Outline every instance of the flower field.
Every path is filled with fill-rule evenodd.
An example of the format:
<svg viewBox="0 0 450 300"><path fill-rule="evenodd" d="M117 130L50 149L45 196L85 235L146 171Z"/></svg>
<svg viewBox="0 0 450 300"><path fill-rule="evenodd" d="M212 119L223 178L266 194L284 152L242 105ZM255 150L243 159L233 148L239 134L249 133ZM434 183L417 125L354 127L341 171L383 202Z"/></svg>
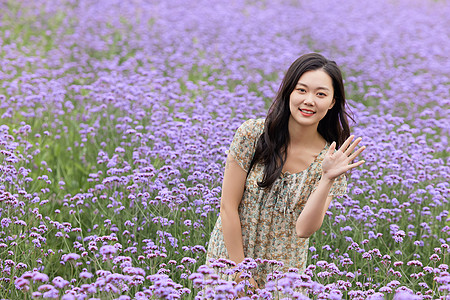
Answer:
<svg viewBox="0 0 450 300"><path fill-rule="evenodd" d="M449 133L450 121L450 6L447 1L417 0L344 1L244 0L222 1L72 0L0 0L0 298L11 299L233 299L239 291L247 292L247 299L450 299ZM219 280L214 272L224 272L228 262L224 260L205 265L207 243L218 213L226 152L236 129L247 119L264 117L287 68L299 55L317 51L336 61L343 70L348 101L353 114L352 133L363 137L365 165L348 174L348 194L333 201L321 229L311 237L307 272L278 273L279 262L270 261L274 271L267 285L253 292L244 285ZM261 260L248 259L234 269L252 272ZM298 288L308 289L307 298Z"/></svg>

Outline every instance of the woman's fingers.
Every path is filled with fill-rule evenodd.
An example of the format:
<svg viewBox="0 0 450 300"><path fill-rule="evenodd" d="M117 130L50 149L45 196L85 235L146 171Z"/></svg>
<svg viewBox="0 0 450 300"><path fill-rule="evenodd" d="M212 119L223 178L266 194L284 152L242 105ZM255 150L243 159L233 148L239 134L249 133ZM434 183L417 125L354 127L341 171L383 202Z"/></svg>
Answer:
<svg viewBox="0 0 450 300"><path fill-rule="evenodd" d="M349 160L352 161L363 152L366 148L366 146L363 146L359 148L354 152L350 155L349 156Z"/></svg>
<svg viewBox="0 0 450 300"><path fill-rule="evenodd" d="M251 278L250 279L250 283L253 287L257 289L258 288L259 288L257 283L255 279Z"/></svg>
<svg viewBox="0 0 450 300"><path fill-rule="evenodd" d="M327 152L328 155L332 155L334 152L336 148L336 142L332 142L332 143L329 148Z"/></svg>
<svg viewBox="0 0 450 300"><path fill-rule="evenodd" d="M363 138L359 137L355 139L352 134L342 145L337 152L336 150L335 152L336 144L334 141L330 146L328 152L322 163L322 167L323 171L327 173L331 178L335 178L351 169L361 165L366 161L362 160L354 163L351 162L360 155L366 148L366 146L362 146L357 149L356 148Z"/></svg>
<svg viewBox="0 0 450 300"><path fill-rule="evenodd" d="M359 166L363 164L364 163L366 162L363 160L356 162L348 165L348 167L347 171L351 169Z"/></svg>
<svg viewBox="0 0 450 300"><path fill-rule="evenodd" d="M353 139L354 139L354 135L350 135L352 136L349 136L346 140L341 146L339 149L340 150L344 153L350 144Z"/></svg>
<svg viewBox="0 0 450 300"><path fill-rule="evenodd" d="M348 137L338 150L340 150L340 151L348 156L350 156L350 155L359 143L360 143L362 139L363 138L359 137L353 141L354 137L354 135L352 135ZM329 151L327 151L331 154L333 154L336 148L336 143L334 142L333 141L329 148Z"/></svg>
<svg viewBox="0 0 450 300"><path fill-rule="evenodd" d="M344 151L343 151L345 155L350 156L351 154L359 143L360 143L362 139L363 138L359 137L358 138L354 140L352 144Z"/></svg>

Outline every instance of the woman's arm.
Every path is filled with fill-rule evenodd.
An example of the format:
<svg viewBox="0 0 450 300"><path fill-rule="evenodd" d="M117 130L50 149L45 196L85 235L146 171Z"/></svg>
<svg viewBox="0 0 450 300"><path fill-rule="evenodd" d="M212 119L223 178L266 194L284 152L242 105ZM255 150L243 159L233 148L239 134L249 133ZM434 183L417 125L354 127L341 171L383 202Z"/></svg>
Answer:
<svg viewBox="0 0 450 300"><path fill-rule="evenodd" d="M236 263L242 262L245 258L244 254L240 219L238 212L238 208L243 195L247 174L239 165L235 159L230 155L228 155L225 168L222 190L220 213L222 223L222 227L225 244L230 259Z"/></svg>
<svg viewBox="0 0 450 300"><path fill-rule="evenodd" d="M324 217L327 210L331 202L332 197L328 195L334 180L327 180L322 178L319 182L317 189L311 194L307 201L303 210L299 216L296 222L296 231L298 236L302 238L308 238L320 228L323 222Z"/></svg>
<svg viewBox="0 0 450 300"><path fill-rule="evenodd" d="M310 195L300 216L298 216L297 221L295 228L299 237L304 238L308 238L322 226L323 219L327 210L330 205L332 197L328 196L328 194L333 184L334 180L325 180L322 178L319 182L316 190Z"/></svg>
<svg viewBox="0 0 450 300"><path fill-rule="evenodd" d="M350 136L343 144L338 151L335 151L336 144L332 143L322 163L322 176L315 191L311 194L306 203L304 208L296 222L296 231L298 236L304 238L309 237L321 227L326 212L331 202L332 197L328 196L331 188L334 182L337 177L351 169L359 166L365 162L362 160L355 163L351 163L365 148L364 146L359 148L354 153L353 151L362 139L360 138L356 139L350 146L350 144L354 137L355 136Z"/></svg>

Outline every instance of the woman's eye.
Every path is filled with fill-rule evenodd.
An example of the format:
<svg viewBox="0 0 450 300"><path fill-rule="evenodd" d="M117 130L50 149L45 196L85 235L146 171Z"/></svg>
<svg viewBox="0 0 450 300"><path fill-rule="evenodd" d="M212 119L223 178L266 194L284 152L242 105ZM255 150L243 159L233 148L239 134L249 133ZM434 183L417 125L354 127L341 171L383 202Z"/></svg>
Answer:
<svg viewBox="0 0 450 300"><path fill-rule="evenodd" d="M306 92L306 90L301 88L297 89L297 90L302 93Z"/></svg>
<svg viewBox="0 0 450 300"><path fill-rule="evenodd" d="M322 93L318 93L318 96L322 97L326 97L326 94Z"/></svg>

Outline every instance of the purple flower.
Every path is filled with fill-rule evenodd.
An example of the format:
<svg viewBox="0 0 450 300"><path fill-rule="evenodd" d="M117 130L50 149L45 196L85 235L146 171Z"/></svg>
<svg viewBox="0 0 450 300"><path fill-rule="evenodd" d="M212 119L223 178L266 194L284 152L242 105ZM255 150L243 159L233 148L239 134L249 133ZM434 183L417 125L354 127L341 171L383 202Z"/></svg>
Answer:
<svg viewBox="0 0 450 300"><path fill-rule="evenodd" d="M62 277L58 276L56 277L52 280L53 285L56 287L56 288L61 289L67 286L69 283L68 281L63 279Z"/></svg>
<svg viewBox="0 0 450 300"><path fill-rule="evenodd" d="M29 280L22 278L19 277L19 278L15 280L15 285L17 289L22 290L28 290L29 288L29 284L30 284Z"/></svg>
<svg viewBox="0 0 450 300"><path fill-rule="evenodd" d="M422 267L423 265L420 261L416 260L412 260L408 262L407 265L410 266L417 266Z"/></svg>
<svg viewBox="0 0 450 300"><path fill-rule="evenodd" d="M396 293L394 296L394 300L419 300L423 298L417 295L414 295L414 294L408 291L398 291L400 292L396 292Z"/></svg>
<svg viewBox="0 0 450 300"><path fill-rule="evenodd" d="M10 218L3 218L0 222L0 224L2 228L6 228L9 227L9 226L12 222Z"/></svg>
<svg viewBox="0 0 450 300"><path fill-rule="evenodd" d="M99 253L105 256L106 256L114 254L118 251L117 250L114 246L109 245L105 245L101 247Z"/></svg>
<svg viewBox="0 0 450 300"><path fill-rule="evenodd" d="M380 293L375 293L373 294L368 296L367 299L368 300L384 300L385 298L384 299L384 294Z"/></svg>
<svg viewBox="0 0 450 300"><path fill-rule="evenodd" d="M38 272L34 272L33 271L32 276L33 281L46 282L50 279L49 278L46 274Z"/></svg>
<svg viewBox="0 0 450 300"><path fill-rule="evenodd" d="M38 290L39 292L43 292L47 291L55 289L53 288L55 287L49 284L45 284L40 286L39 286Z"/></svg>
<svg viewBox="0 0 450 300"><path fill-rule="evenodd" d="M385 293L391 293L393 292L392 288L388 287L381 287L379 290L380 292Z"/></svg>
<svg viewBox="0 0 450 300"><path fill-rule="evenodd" d="M80 255L75 253L68 253L70 254L65 254L62 256L62 260L65 262L69 261L70 260L78 260L80 257Z"/></svg>
<svg viewBox="0 0 450 300"><path fill-rule="evenodd" d="M181 261L182 264L195 264L197 262L194 258L188 257L183 257Z"/></svg>
<svg viewBox="0 0 450 300"><path fill-rule="evenodd" d="M45 298L51 298L56 299L60 297L59 292L59 291L55 289L51 289L47 291L42 294L42 297Z"/></svg>
<svg viewBox="0 0 450 300"><path fill-rule="evenodd" d="M396 287L401 284L400 283L400 282L396 280L394 280L392 281L387 284L387 287L395 288Z"/></svg>
<svg viewBox="0 0 450 300"><path fill-rule="evenodd" d="M145 276L145 272L144 270L140 268L130 267L125 267L124 269L123 267L123 272L127 274L134 275L138 275Z"/></svg>

